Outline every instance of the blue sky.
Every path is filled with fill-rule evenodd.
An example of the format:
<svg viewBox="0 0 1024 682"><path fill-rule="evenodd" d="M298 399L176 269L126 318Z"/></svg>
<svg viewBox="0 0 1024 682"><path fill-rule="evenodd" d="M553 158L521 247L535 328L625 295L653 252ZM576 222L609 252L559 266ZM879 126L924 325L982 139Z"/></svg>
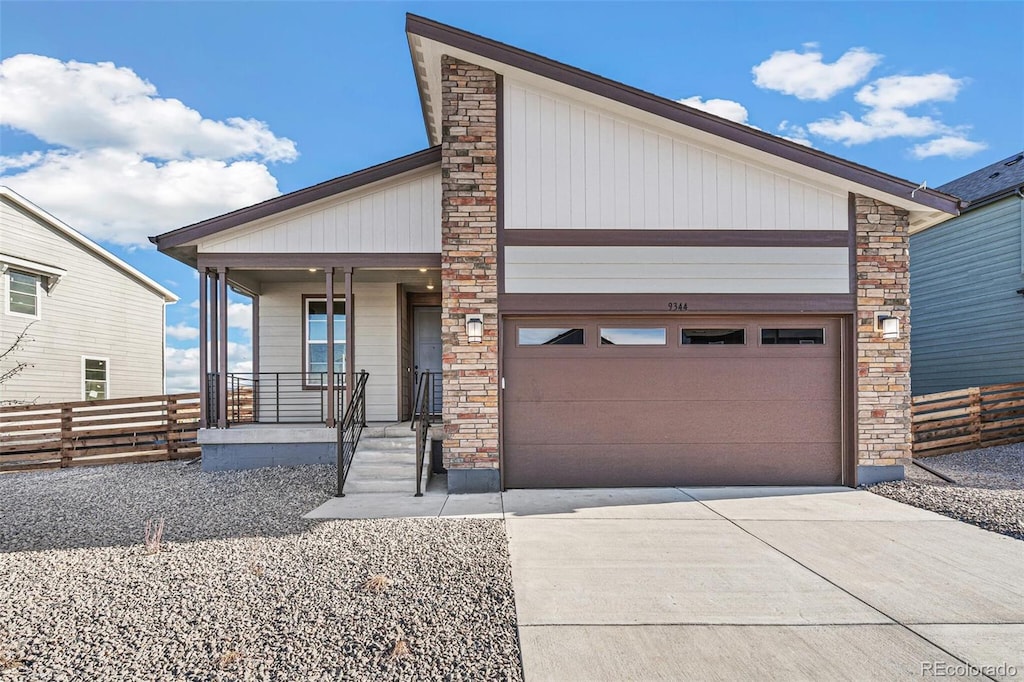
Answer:
<svg viewBox="0 0 1024 682"><path fill-rule="evenodd" d="M4 101L0 134L0 180L177 292L183 300L168 309L171 387L188 387L195 363L196 285L192 271L146 246L145 237L414 151L427 145L404 30L405 11L436 19L600 74L810 144L819 149L933 187L1024 149L1024 51L1020 39L1024 2L613 3L91 2L4 2L0 15L0 86ZM236 365L246 365L246 310L239 299L232 334Z"/></svg>

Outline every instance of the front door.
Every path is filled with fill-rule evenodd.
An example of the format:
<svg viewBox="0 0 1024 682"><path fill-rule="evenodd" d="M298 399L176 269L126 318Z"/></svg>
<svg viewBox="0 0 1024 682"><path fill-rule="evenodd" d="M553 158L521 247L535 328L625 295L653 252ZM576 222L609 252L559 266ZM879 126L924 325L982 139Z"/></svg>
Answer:
<svg viewBox="0 0 1024 682"><path fill-rule="evenodd" d="M441 386L442 354L441 327L441 307L413 307L414 351L414 391L421 374L426 372L435 373L431 387L430 410L432 414L441 414ZM414 405L414 411L419 407Z"/></svg>

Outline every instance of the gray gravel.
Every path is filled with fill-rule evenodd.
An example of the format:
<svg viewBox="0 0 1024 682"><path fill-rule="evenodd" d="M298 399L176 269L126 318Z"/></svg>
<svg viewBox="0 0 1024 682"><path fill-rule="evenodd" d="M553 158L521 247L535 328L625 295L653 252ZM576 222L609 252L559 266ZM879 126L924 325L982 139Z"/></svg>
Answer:
<svg viewBox="0 0 1024 682"><path fill-rule="evenodd" d="M520 680L521 673L507 544L500 520L418 519L311 522L298 517L332 495L333 467L304 467L210 474L178 462L0 475L0 635L0 680L322 680L357 679ZM142 544L145 518L165 517L165 546L158 554L146 554ZM380 592L366 587L367 580L382 575Z"/></svg>
<svg viewBox="0 0 1024 682"><path fill-rule="evenodd" d="M1012 444L928 458L924 461L926 465L952 479L956 483L948 483L914 467L909 471L907 480L868 487L873 492L907 504L930 510L996 532L1024 540L1024 443Z"/></svg>

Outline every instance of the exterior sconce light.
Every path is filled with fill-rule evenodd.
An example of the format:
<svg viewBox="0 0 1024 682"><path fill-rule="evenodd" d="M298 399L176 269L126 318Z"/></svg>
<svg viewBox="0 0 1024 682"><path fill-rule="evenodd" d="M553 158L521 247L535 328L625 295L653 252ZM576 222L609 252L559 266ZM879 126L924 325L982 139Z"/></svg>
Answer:
<svg viewBox="0 0 1024 682"><path fill-rule="evenodd" d="M466 332L470 343L478 343L482 342L483 334L483 314L466 314Z"/></svg>
<svg viewBox="0 0 1024 682"><path fill-rule="evenodd" d="M898 339L900 336L900 322L898 318L889 313L876 313L875 320L875 327L876 331L881 332L883 339Z"/></svg>

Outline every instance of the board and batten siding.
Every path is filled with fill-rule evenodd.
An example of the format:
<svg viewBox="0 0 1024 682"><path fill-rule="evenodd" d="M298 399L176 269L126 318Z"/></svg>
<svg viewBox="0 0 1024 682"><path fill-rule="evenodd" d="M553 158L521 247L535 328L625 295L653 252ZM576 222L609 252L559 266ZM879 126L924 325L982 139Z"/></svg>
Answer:
<svg viewBox="0 0 1024 682"><path fill-rule="evenodd" d="M1011 196L914 235L910 239L910 282L913 326L911 334L911 364L912 390L915 395L979 386L1024 381L1024 297L1015 292L1024 287L1024 200Z"/></svg>
<svg viewBox="0 0 1024 682"><path fill-rule="evenodd" d="M505 247L505 290L509 293L708 293L734 294L757 293L812 293L829 294L850 292L848 249L829 247L803 248L768 247L612 247L592 246L546 247Z"/></svg>
<svg viewBox="0 0 1024 682"><path fill-rule="evenodd" d="M355 371L366 370L369 374L366 392L367 419L371 421L398 421L398 306L397 283L357 283L352 285L355 302ZM281 372L293 373L303 371L303 296L323 296L323 287L301 282L265 282L260 297L259 320L260 373ZM318 392L310 391L312 405ZM343 298L343 292L336 292L336 298Z"/></svg>
<svg viewBox="0 0 1024 682"><path fill-rule="evenodd" d="M82 356L109 359L109 396L113 398L160 394L164 392L164 298L7 200L0 199L0 253L64 269L66 273L49 294L40 288L40 317L29 329L30 340L15 359L32 365L0 387L0 400L39 403L83 400ZM31 320L8 313L8 276L0 276L0 348L7 348Z"/></svg>
<svg viewBox="0 0 1024 682"><path fill-rule="evenodd" d="M235 228L200 242L197 249L202 253L368 253L431 253L440 251L440 204L441 192L439 167L427 171L408 174L320 201Z"/></svg>
<svg viewBox="0 0 1024 682"><path fill-rule="evenodd" d="M505 79L503 115L504 203L505 228L815 230L848 230L848 193L814 186L712 149L698 146L680 137L560 95Z"/></svg>

